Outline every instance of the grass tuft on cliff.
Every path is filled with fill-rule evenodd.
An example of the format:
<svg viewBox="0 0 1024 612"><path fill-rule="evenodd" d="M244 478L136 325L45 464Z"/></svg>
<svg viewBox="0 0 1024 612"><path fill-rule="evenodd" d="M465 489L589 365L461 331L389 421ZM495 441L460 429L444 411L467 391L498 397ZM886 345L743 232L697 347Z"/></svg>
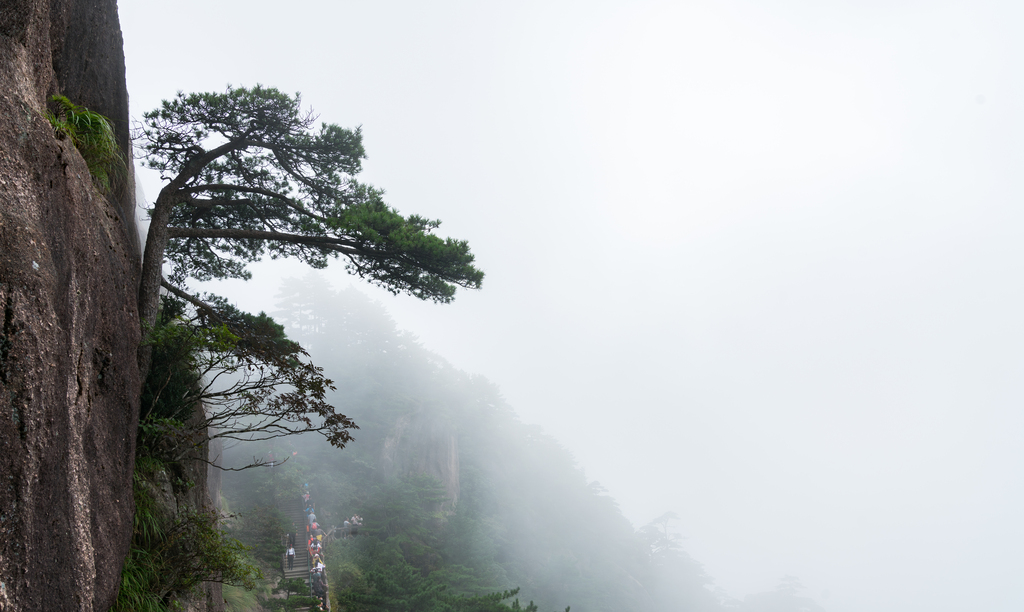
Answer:
<svg viewBox="0 0 1024 612"><path fill-rule="evenodd" d="M90 173L97 188L105 195L111 193L116 186L122 184L127 176L127 165L116 139L112 123L107 117L71 102L66 96L56 95L50 99L56 104L56 112L47 113L47 117L54 129L56 136L69 138L86 161Z"/></svg>

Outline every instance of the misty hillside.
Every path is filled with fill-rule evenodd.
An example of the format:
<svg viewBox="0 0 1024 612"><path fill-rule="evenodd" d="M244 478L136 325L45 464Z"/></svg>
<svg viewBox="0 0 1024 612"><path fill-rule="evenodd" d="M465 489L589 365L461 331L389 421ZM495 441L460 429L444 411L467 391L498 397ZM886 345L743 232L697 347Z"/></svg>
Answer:
<svg viewBox="0 0 1024 612"><path fill-rule="evenodd" d="M712 579L683 550L672 513L637 531L597 482L589 482L569 452L535 426L523 424L492 382L455 369L443 359L421 347L414 335L398 330L384 308L353 288L335 292L314 272L303 278L287 280L278 296L276 316L338 386L330 400L359 425L355 441L341 451L310 435L232 449L227 460L241 465L261 456L292 457L282 468L246 470L225 478L225 493L234 510L268 503L267 491L296 491L307 481L320 502L316 512L324 525L340 525L344 518L359 513L366 521L362 536L334 545L328 558L335 598L347 610L409 609L410 601L419 601L412 609L445 610L439 594L475 596L518 588L521 602L535 601L541 610L614 611L722 610L775 611L821 610L801 595L795 579L785 580L778 590L737 601L714 591Z"/></svg>

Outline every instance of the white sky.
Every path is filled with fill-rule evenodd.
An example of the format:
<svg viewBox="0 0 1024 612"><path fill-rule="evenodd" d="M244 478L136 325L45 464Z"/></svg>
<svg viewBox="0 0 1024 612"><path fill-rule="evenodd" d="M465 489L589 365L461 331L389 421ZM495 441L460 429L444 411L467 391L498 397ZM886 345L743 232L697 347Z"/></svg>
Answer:
<svg viewBox="0 0 1024 612"><path fill-rule="evenodd" d="M773 588L784 574L797 575L828 612L1024 610L1024 526L1022 371L1024 364L1024 172L1021 74L1024 6L1011 2L601 2L176 2L120 1L130 93L135 117L178 90L203 91L259 83L302 94L325 121L362 127L369 156L362 179L384 188L398 209L444 220L441 233L469 240L487 276L482 292L464 293L445 307L363 289L383 301L399 323L453 363L497 382L525 421L539 423L574 452L590 478L602 481L637 526L670 509L680 514L688 551L734 596ZM303 272L277 263L261 267L255 282L222 290L250 309L270 308L277 276ZM142 183L152 198L160 187L150 176ZM339 267L331 272L340 287L348 283Z"/></svg>

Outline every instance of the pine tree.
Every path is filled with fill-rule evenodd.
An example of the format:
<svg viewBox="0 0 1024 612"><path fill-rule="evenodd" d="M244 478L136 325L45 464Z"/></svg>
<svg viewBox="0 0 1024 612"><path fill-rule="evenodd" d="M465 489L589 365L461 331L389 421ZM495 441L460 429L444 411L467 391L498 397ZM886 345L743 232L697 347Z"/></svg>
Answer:
<svg viewBox="0 0 1024 612"><path fill-rule="evenodd" d="M217 278L250 278L246 264L264 257L294 257L316 268L325 267L329 257L345 256L349 272L389 290L444 303L452 301L457 287L479 288L484 274L476 268L467 242L434 235L441 222L414 215L404 217L383 201L383 191L355 180L365 156L360 130L324 123L316 127L317 116L301 107L301 98L257 85L252 88L229 88L223 93L181 93L146 115L135 139L148 167L159 171L166 182L152 209L139 292L140 321L146 330L156 324L161 286L183 292L186 279L207 280ZM144 347L139 356L143 372L148 370L150 354ZM168 279L161 277L165 258L171 267Z"/></svg>

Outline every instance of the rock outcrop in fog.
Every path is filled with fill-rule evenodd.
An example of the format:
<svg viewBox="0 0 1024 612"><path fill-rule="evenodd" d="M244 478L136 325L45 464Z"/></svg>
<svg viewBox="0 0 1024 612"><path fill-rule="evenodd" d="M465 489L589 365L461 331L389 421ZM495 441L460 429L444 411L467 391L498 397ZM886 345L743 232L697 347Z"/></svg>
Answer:
<svg viewBox="0 0 1024 612"><path fill-rule="evenodd" d="M449 513L457 506L460 486L459 477L459 456L457 435L450 423L434 418L420 410L410 415L403 415L396 420L391 431L384 441L380 463L384 476L392 479L411 475L424 474L436 479L444 489L445 495L440 509Z"/></svg>

